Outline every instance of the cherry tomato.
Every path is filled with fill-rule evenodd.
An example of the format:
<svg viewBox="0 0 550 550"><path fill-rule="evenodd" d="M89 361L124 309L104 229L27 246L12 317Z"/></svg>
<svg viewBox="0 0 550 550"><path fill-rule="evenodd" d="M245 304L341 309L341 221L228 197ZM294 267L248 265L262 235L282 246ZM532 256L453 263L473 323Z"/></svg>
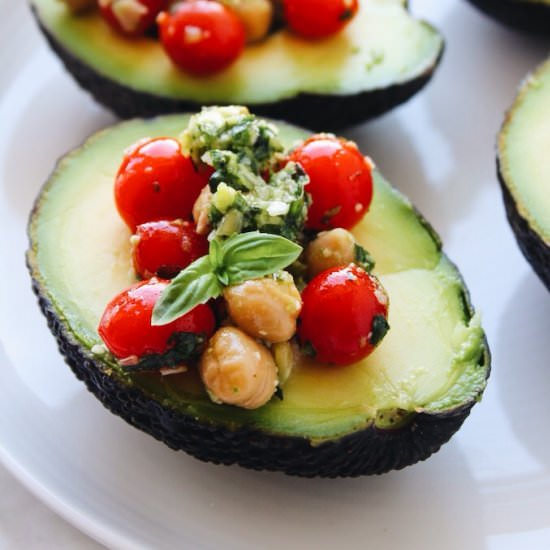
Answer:
<svg viewBox="0 0 550 550"><path fill-rule="evenodd" d="M205 236L196 233L194 225L188 221L177 220L173 221L156 221L138 225L136 232L137 238L133 250L133 259L136 272L142 278L149 278L155 275L165 278L171 278L198 258L208 253L208 242Z"/></svg>
<svg viewBox="0 0 550 550"><path fill-rule="evenodd" d="M312 197L312 203L309 209L306 226L311 229L321 230L338 227L349 229L359 222L370 206L373 192L372 165L369 160L362 155L354 143L328 135L319 134L311 137L290 153L290 160L300 163L311 180L305 189Z"/></svg>
<svg viewBox="0 0 550 550"><path fill-rule="evenodd" d="M158 354L166 352L169 347L168 341L175 332L188 332L210 336L214 332L215 326L214 315L209 305L198 305L187 314L169 324L161 326L152 326L151 321L153 308L161 293L169 282L154 278L147 281L140 282L123 291L109 302L100 321L98 331L109 351L119 359L126 359L132 357L140 358L148 354Z"/></svg>
<svg viewBox="0 0 550 550"><path fill-rule="evenodd" d="M100 12L105 21L115 30L120 33L130 37L136 37L144 34L146 30L154 24L157 16L162 10L166 8L167 0L99 0L98 3Z"/></svg>
<svg viewBox="0 0 550 550"><path fill-rule="evenodd" d="M305 38L312 39L321 39L332 35L338 32L354 17L358 10L359 5L358 0L283 0L283 7L284 17L288 25L293 32Z"/></svg>
<svg viewBox="0 0 550 550"><path fill-rule="evenodd" d="M189 218L195 201L208 181L211 169L197 170L189 157L182 155L179 142L172 138L155 138L139 142L126 152L115 181L115 200L119 213L133 233L138 224L163 219Z"/></svg>
<svg viewBox="0 0 550 550"><path fill-rule="evenodd" d="M307 285L302 294L303 305L298 328L298 336L305 350L311 352L317 361L341 365L346 365L356 362L370 354L388 329L387 321L388 301L386 293L376 278L354 264L343 267L332 268L320 273Z"/></svg>
<svg viewBox="0 0 550 550"><path fill-rule="evenodd" d="M192 0L178 3L168 12L162 12L157 19L160 32L160 39L165 50L174 63L181 69L194 75L208 75L221 71L233 63L240 55L244 48L246 38L244 25L238 17L232 10L221 3L207 0Z"/></svg>

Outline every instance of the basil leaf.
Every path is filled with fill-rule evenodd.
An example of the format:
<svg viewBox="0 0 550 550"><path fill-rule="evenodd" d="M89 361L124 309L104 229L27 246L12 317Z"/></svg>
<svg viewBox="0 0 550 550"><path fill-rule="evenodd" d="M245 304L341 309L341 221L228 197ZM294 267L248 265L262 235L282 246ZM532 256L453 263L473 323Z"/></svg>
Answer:
<svg viewBox="0 0 550 550"><path fill-rule="evenodd" d="M216 238L210 242L209 249L209 257L211 266L213 269L215 271L223 265L223 257L224 253L222 247L220 243Z"/></svg>
<svg viewBox="0 0 550 550"><path fill-rule="evenodd" d="M237 284L250 279L259 278L276 272L286 267L295 261L300 255L303 247L281 236L254 231L241 234L232 237L223 243L223 272L227 275L229 284Z"/></svg>
<svg viewBox="0 0 550 550"><path fill-rule="evenodd" d="M249 279L257 278L274 273L286 267L298 258L302 250L300 246L280 236L255 232L251 232L233 236L221 244L216 240L211 241L208 255L198 259L177 275L162 293L153 310L152 326L165 325L184 315L196 306L220 295L224 286L239 283Z"/></svg>
<svg viewBox="0 0 550 550"><path fill-rule="evenodd" d="M213 271L209 256L204 256L194 262L176 276L162 293L153 310L152 326L165 325L186 314L197 305L205 303L210 299L219 296L223 288Z"/></svg>

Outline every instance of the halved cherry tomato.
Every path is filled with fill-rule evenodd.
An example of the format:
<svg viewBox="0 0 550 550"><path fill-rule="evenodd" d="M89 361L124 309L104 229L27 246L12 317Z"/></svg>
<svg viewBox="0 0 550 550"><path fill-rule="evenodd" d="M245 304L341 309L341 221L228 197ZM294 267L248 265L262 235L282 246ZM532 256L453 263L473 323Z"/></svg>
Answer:
<svg viewBox="0 0 550 550"><path fill-rule="evenodd" d="M240 55L244 48L246 38L244 25L238 17L232 10L221 3L207 0L191 0L175 4L169 12L162 12L157 19L160 32L160 39L165 50L174 63L183 70L195 75L208 75L221 71L233 63Z"/></svg>
<svg viewBox="0 0 550 550"><path fill-rule="evenodd" d="M328 134L319 134L311 137L291 152L289 159L301 164L310 179L305 191L311 195L312 203L309 209L306 224L308 228L319 230L340 227L349 229L359 222L369 208L373 194L372 163L363 156L354 143Z"/></svg>
<svg viewBox="0 0 550 550"><path fill-rule="evenodd" d="M151 321L153 308L161 293L167 287L168 281L153 278L136 284L120 293L109 302L100 321L98 331L109 351L119 359L125 359L133 357L141 358L145 355L154 353L158 354L166 352L170 346L168 341L173 334L179 332L202 334L209 336L215 331L215 318L209 305L198 305L188 313L169 324L161 326L152 326Z"/></svg>
<svg viewBox="0 0 550 550"><path fill-rule="evenodd" d="M157 16L162 10L166 8L167 0L98 0L99 9L102 16L109 25L115 30L120 33L130 37L136 37L144 34L146 30L154 24Z"/></svg>
<svg viewBox="0 0 550 550"><path fill-rule="evenodd" d="M291 30L300 36L311 39L321 39L332 35L338 32L354 17L358 10L359 4L358 0L283 0L284 17Z"/></svg>
<svg viewBox="0 0 550 550"><path fill-rule="evenodd" d="M346 365L356 362L370 354L387 331L388 298L383 288L376 278L354 264L343 267L332 268L322 272L309 283L302 293L303 304L298 327L298 336L305 350L310 352L318 361L340 365Z"/></svg>
<svg viewBox="0 0 550 550"><path fill-rule="evenodd" d="M182 154L179 142L172 138L154 138L139 142L126 152L115 181L115 202L121 216L133 232L138 224L161 219L190 218L194 203L203 187L207 184L212 169L197 170L190 158Z"/></svg>
<svg viewBox="0 0 550 550"><path fill-rule="evenodd" d="M133 261L136 272L142 278L149 278L155 275L164 278L171 278L194 261L208 253L208 242L206 237L197 233L193 224L187 221L178 220L168 221L163 220L145 223L138 226L136 232L136 240L133 250Z"/></svg>

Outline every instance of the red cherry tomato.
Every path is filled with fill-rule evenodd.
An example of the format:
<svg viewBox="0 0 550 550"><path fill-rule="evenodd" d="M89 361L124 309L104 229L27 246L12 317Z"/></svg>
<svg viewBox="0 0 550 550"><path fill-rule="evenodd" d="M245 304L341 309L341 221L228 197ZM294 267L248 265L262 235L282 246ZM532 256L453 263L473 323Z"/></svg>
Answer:
<svg viewBox="0 0 550 550"><path fill-rule="evenodd" d="M139 142L126 153L115 180L115 200L119 213L134 233L137 225L154 220L165 219L189 218L195 201L203 187L207 184L211 170L197 170L189 157L182 155L179 142L172 138L155 138Z"/></svg>
<svg viewBox="0 0 550 550"><path fill-rule="evenodd" d="M174 221L158 221L145 223L138 226L136 232L137 239L133 251L133 259L136 272L142 278L149 278L155 275L165 278L171 278L194 261L208 253L208 242L205 236L196 233L194 225L187 221L176 220Z"/></svg>
<svg viewBox="0 0 550 550"><path fill-rule="evenodd" d="M289 159L301 164L310 179L310 183L306 187L306 191L311 195L312 203L309 209L306 224L308 228L319 230L338 227L349 229L359 222L369 208L372 198L373 191L372 168L370 161L363 156L353 142L340 139L333 136L320 134L311 137L291 152Z"/></svg>
<svg viewBox="0 0 550 550"><path fill-rule="evenodd" d="M245 31L243 23L233 11L221 3L207 0L193 0L175 4L170 12L162 12L157 19L160 32L160 39L165 50L174 63L181 69L194 75L208 75L221 71L233 63L239 56L244 48L245 42Z"/></svg>
<svg viewBox="0 0 550 550"><path fill-rule="evenodd" d="M303 305L298 326L298 335L302 344L313 353L317 361L341 365L346 365L356 362L370 354L384 335L388 327L386 322L388 309L387 295L376 278L354 264L344 267L331 268L319 274L307 285L302 294Z"/></svg>
<svg viewBox="0 0 550 550"><path fill-rule="evenodd" d="M283 0L283 7L285 20L292 31L305 38L312 39L321 39L332 35L338 32L354 17L358 10L358 0Z"/></svg>
<svg viewBox="0 0 550 550"><path fill-rule="evenodd" d="M168 341L175 332L188 332L210 336L215 328L215 320L211 308L207 305L198 305L187 314L169 324L162 326L152 326L151 321L153 308L161 293L169 282L154 278L136 284L117 295L107 306L100 321L98 331L109 351L119 359L126 359L134 356L140 358L148 354L157 354L166 352L169 347Z"/></svg>
<svg viewBox="0 0 550 550"><path fill-rule="evenodd" d="M105 21L115 30L120 33L130 37L136 37L144 34L146 30L154 24L157 16L162 10L166 8L167 0L99 0L98 3L100 12Z"/></svg>

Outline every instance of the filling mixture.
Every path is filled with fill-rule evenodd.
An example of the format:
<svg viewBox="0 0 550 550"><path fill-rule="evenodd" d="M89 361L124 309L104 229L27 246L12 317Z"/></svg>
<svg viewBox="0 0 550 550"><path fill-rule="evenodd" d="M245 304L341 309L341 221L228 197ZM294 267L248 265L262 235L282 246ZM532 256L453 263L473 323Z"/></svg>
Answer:
<svg viewBox="0 0 550 550"><path fill-rule="evenodd" d="M285 26L298 37L307 40L322 40L340 32L359 10L358 0L325 0L321 2L314 0L159 0L61 0L73 13L83 13L97 8L103 19L114 31L131 39L150 34L159 39L166 53L177 67L187 73L198 76L207 76L224 70L237 60L247 44L256 43L266 38L274 29Z"/></svg>
<svg viewBox="0 0 550 550"><path fill-rule="evenodd" d="M366 215L373 195L372 162L362 155L354 143L329 134L316 134L285 151L274 125L249 113L245 107L209 107L193 117L179 138L165 137L142 140L127 149L116 177L114 193L117 210L132 232L131 242L136 278L141 280L112 299L104 311L98 331L110 353L127 372L158 372L164 376L196 369L212 401L253 409L283 395L284 384L303 355L313 359L320 369L329 364L344 368L368 356L388 332L388 295L377 278L371 273L374 263L368 252L357 243L349 230Z"/></svg>

